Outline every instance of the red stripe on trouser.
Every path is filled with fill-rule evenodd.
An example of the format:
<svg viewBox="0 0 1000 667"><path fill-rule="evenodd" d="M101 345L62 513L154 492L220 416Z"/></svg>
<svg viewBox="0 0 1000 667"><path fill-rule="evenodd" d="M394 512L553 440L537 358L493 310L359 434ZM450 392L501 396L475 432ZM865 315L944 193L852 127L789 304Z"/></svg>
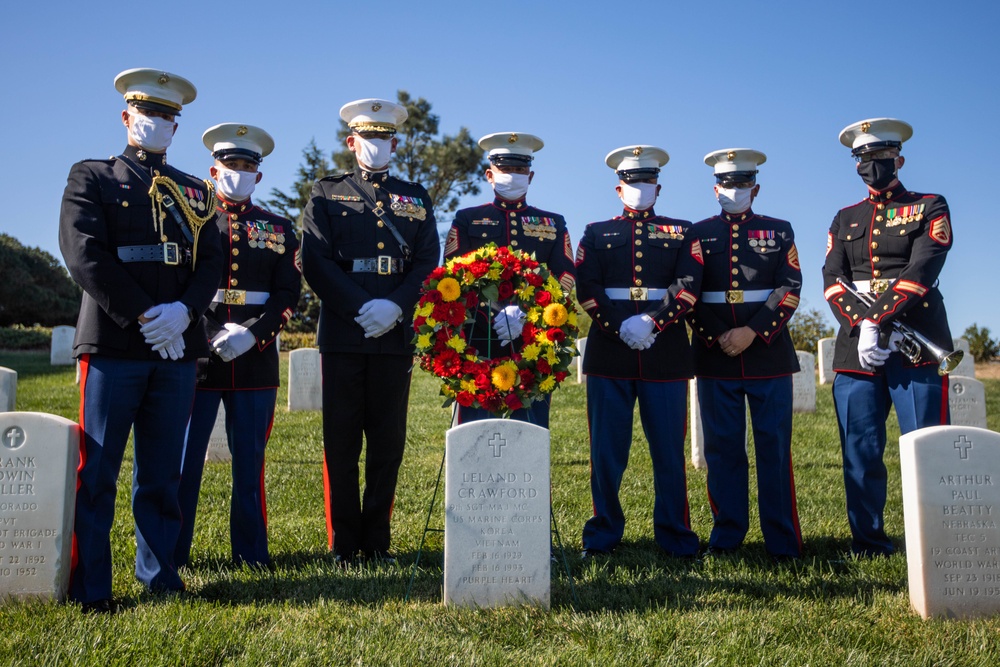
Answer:
<svg viewBox="0 0 1000 667"><path fill-rule="evenodd" d="M802 539L798 514L797 509L797 501L795 487L791 453L789 451L789 475L791 496L792 508L792 516L797 542L801 552L802 547Z"/></svg>
<svg viewBox="0 0 1000 667"><path fill-rule="evenodd" d="M268 525L267 506L266 502L265 479L266 455L262 462L260 478L260 490L262 517L266 531ZM272 412L272 418L266 430L265 437L265 447L269 439L273 426L274 421Z"/></svg>
<svg viewBox="0 0 1000 667"><path fill-rule="evenodd" d="M79 461L77 472L76 492L78 493L81 485L80 476L86 462L85 409L85 392L89 367L89 354L84 354L79 358L80 370L80 380L79 433ZM78 551L77 538L74 525L71 542L71 562L70 581L72 584L72 577L78 563Z"/></svg>
<svg viewBox="0 0 1000 667"><path fill-rule="evenodd" d="M326 460L325 452L324 451L323 462L324 505L328 538L328 548L332 551L334 547L335 537L335 533L332 522L331 503L331 493L329 475Z"/></svg>
<svg viewBox="0 0 1000 667"><path fill-rule="evenodd" d="M942 378L942 397L940 417L940 425L947 425L950 421L948 410L949 406L950 376L945 374Z"/></svg>

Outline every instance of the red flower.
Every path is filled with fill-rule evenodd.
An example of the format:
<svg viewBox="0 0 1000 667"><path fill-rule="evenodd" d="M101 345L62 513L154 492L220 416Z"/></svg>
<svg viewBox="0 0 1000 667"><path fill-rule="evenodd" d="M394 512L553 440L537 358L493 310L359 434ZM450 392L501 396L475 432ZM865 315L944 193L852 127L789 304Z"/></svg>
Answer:
<svg viewBox="0 0 1000 667"><path fill-rule="evenodd" d="M477 292L471 290L465 294L466 307L469 309L474 309L478 304L479 298Z"/></svg>
<svg viewBox="0 0 1000 667"><path fill-rule="evenodd" d="M479 373L475 378L476 387L482 391L488 389L491 385L491 379L487 373Z"/></svg>
<svg viewBox="0 0 1000 667"><path fill-rule="evenodd" d="M512 392L508 394L504 397L504 402L511 411L516 410L522 408L523 404L517 394Z"/></svg>
<svg viewBox="0 0 1000 667"><path fill-rule="evenodd" d="M540 374L549 374L551 371L551 367L547 360L543 358L539 358L536 363L536 367Z"/></svg>
<svg viewBox="0 0 1000 667"><path fill-rule="evenodd" d="M442 302L442 296L441 292L436 289L433 289L426 292L426 293L421 301L423 303L431 302L436 304Z"/></svg>
<svg viewBox="0 0 1000 667"><path fill-rule="evenodd" d="M434 363L434 370L436 374L442 377L456 376L461 373L461 359L457 352L449 348L446 348L438 353Z"/></svg>
<svg viewBox="0 0 1000 667"><path fill-rule="evenodd" d="M542 285L544 281L538 274L532 273L528 273L523 277L530 286L538 287Z"/></svg>
<svg viewBox="0 0 1000 667"><path fill-rule="evenodd" d="M560 329L554 329L556 328L546 331L546 336L549 340L553 342L560 343L565 340L566 335L565 332Z"/></svg>
<svg viewBox="0 0 1000 667"><path fill-rule="evenodd" d="M426 318L423 316L417 316L414 321L414 330L419 332L419 328L426 323Z"/></svg>
<svg viewBox="0 0 1000 667"><path fill-rule="evenodd" d="M437 266L429 275L429 280L438 280L442 278L447 274L446 270L444 266Z"/></svg>
<svg viewBox="0 0 1000 667"><path fill-rule="evenodd" d="M529 322L525 322L522 331L522 339L525 341L532 342L535 338L538 331L534 324Z"/></svg>
<svg viewBox="0 0 1000 667"><path fill-rule="evenodd" d="M499 284L498 289L499 298L502 300L507 300L514 294L514 290L513 286L509 280L509 275L504 281Z"/></svg>
<svg viewBox="0 0 1000 667"><path fill-rule="evenodd" d="M509 265L504 267L502 271L500 276L502 281L509 281L513 277L514 273L514 268ZM501 286L502 289L502 283Z"/></svg>
<svg viewBox="0 0 1000 667"><path fill-rule="evenodd" d="M461 406L465 407L469 407L475 402L476 398L474 394L467 392L458 392L456 396L456 400Z"/></svg>
<svg viewBox="0 0 1000 667"><path fill-rule="evenodd" d="M466 375L471 375L476 373L478 366L477 362L466 360L462 362L462 373Z"/></svg>
<svg viewBox="0 0 1000 667"><path fill-rule="evenodd" d="M550 292L544 290L539 292L536 297L536 303L540 306L544 307L550 304L552 300L552 296Z"/></svg>
<svg viewBox="0 0 1000 667"><path fill-rule="evenodd" d="M476 278L480 278L488 272L490 264L483 260L477 260L468 265L469 270Z"/></svg>
<svg viewBox="0 0 1000 667"><path fill-rule="evenodd" d="M557 371L554 375L557 382L561 382L567 378L569 374L565 371Z"/></svg>
<svg viewBox="0 0 1000 667"><path fill-rule="evenodd" d="M519 376L521 385L526 388L531 386L535 380L535 376L530 369L523 369L519 371Z"/></svg>
<svg viewBox="0 0 1000 667"><path fill-rule="evenodd" d="M448 312L445 321L449 324L455 327L459 327L465 322L466 316L466 310L463 304L456 301L448 304Z"/></svg>
<svg viewBox="0 0 1000 667"><path fill-rule="evenodd" d="M499 396L496 392L488 392L478 396L480 402L483 408L491 412L496 412L500 410L502 403Z"/></svg>

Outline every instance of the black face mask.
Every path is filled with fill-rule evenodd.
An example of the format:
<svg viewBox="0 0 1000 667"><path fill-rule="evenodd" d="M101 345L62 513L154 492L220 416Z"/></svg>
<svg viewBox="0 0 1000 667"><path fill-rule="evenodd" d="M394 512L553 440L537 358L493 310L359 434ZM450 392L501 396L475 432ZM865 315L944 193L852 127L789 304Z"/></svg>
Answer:
<svg viewBox="0 0 1000 667"><path fill-rule="evenodd" d="M868 162L862 162L857 165L857 170L863 181L871 188L877 191L882 191L886 189L892 181L896 179L896 173L895 158L885 158L872 160Z"/></svg>

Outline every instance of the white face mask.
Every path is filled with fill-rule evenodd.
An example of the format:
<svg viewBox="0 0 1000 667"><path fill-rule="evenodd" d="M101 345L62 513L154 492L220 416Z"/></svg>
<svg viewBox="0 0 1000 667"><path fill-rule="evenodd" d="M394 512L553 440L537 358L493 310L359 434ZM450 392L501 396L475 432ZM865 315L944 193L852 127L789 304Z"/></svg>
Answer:
<svg viewBox="0 0 1000 667"><path fill-rule="evenodd" d="M391 159L392 151L392 139L376 139L366 140L358 135L354 135L355 142L360 146L360 154L358 158L363 165L374 170L381 170L385 168Z"/></svg>
<svg viewBox="0 0 1000 667"><path fill-rule="evenodd" d="M657 184L649 183L638 183L634 185L626 183L620 183L621 198L625 206L633 210L639 211L651 208L655 203L657 196L656 192Z"/></svg>
<svg viewBox="0 0 1000 667"><path fill-rule="evenodd" d="M503 173L503 172L491 170L493 175L493 187L496 195L507 200L519 200L525 196L529 185L529 174Z"/></svg>
<svg viewBox="0 0 1000 667"><path fill-rule="evenodd" d="M731 214L740 213L750 208L752 196L753 188L726 188L718 187L717 198L724 211Z"/></svg>
<svg viewBox="0 0 1000 667"><path fill-rule="evenodd" d="M258 173L231 170L221 166L217 166L215 179L217 184L219 194L230 202L241 202L249 198L254 191L257 180Z"/></svg>
<svg viewBox="0 0 1000 667"><path fill-rule="evenodd" d="M158 117L148 117L139 113L135 113L129 112L130 121L128 131L134 142L144 149L153 152L164 152L171 143L175 122Z"/></svg>

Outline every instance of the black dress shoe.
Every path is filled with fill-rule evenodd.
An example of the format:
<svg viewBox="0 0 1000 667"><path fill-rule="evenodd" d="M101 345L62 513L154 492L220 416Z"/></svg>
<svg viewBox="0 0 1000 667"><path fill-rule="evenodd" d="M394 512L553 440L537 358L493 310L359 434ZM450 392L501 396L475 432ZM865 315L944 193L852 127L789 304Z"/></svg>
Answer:
<svg viewBox="0 0 1000 667"><path fill-rule="evenodd" d="M342 569L348 569L354 565L354 558L343 554L336 554L334 557L334 564L338 567Z"/></svg>
<svg viewBox="0 0 1000 667"><path fill-rule="evenodd" d="M82 614L115 614L118 610L118 605L111 599L101 599L99 600L87 602L82 604Z"/></svg>
<svg viewBox="0 0 1000 667"><path fill-rule="evenodd" d="M729 556L735 553L737 549L735 548L725 548L714 546L709 546L704 552L704 556L709 557Z"/></svg>
<svg viewBox="0 0 1000 667"><path fill-rule="evenodd" d="M375 551L366 554L366 561L373 564L379 564L394 565L397 563L397 559L395 555L388 551Z"/></svg>
<svg viewBox="0 0 1000 667"><path fill-rule="evenodd" d="M609 554L608 552L592 549L583 549L580 555L581 560L587 561L608 556Z"/></svg>

